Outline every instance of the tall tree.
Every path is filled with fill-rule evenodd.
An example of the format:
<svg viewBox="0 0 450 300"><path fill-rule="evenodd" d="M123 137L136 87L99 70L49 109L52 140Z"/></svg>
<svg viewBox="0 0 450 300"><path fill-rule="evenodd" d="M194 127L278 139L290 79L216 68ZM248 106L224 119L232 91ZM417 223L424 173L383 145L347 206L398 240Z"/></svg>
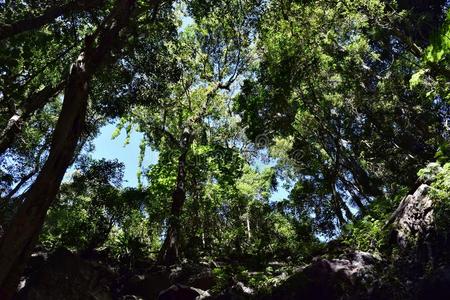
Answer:
<svg viewBox="0 0 450 300"><path fill-rule="evenodd" d="M246 69L250 55L249 46L251 42L251 33L257 13L258 2L251 1L221 2L214 7L205 6L199 1L191 3L190 9L195 23L183 29L178 42L173 47L183 72L180 80L171 87L172 93L169 97L160 99L158 109L141 107L129 120L138 124L138 128L145 133L147 142L154 148L161 152L168 153L173 158L175 179L170 199L170 215L167 220L167 231L159 256L159 262L166 264L176 263L181 257L181 226L182 212L189 193L189 179L193 173L193 149L202 145L210 148L214 142L225 148L227 141L220 141L212 135L214 130L223 126L220 122L227 122L227 103L234 84Z"/></svg>
<svg viewBox="0 0 450 300"><path fill-rule="evenodd" d="M422 92L410 89L409 80L418 68L421 53L416 53L411 47L412 33L401 26L407 17L383 1L360 1L314 2L296 3L281 1L272 2L260 26L260 38L259 47L262 59L257 72L258 80L248 80L244 85L236 107L242 114L244 123L249 125L248 134L253 138L262 134L272 137L286 137L291 143L288 149L296 175L291 177L297 181L298 192L291 197L305 197L294 201L306 204L305 214L314 212L319 199L330 209L316 211L317 219L328 219L339 227L351 219L351 207L363 213L367 204L384 193L395 193L399 186L414 186L416 171L427 162L432 160L436 149L443 140L442 111L446 110L446 104L437 98L431 99ZM260 123L261 118L268 120L265 124Z"/></svg>
<svg viewBox="0 0 450 300"><path fill-rule="evenodd" d="M98 67L109 57L112 46L116 44L121 32L128 24L135 7L134 0L119 0L116 4L103 27L99 28L95 36L89 36L86 40L86 44L84 50L72 66L64 95L64 101L59 118L53 133L49 156L38 177L24 196L23 202L0 242L0 290L4 299L10 299L13 295L22 271L35 244L49 207L54 200L66 170L74 158L75 150L84 129L88 99L90 81Z"/></svg>

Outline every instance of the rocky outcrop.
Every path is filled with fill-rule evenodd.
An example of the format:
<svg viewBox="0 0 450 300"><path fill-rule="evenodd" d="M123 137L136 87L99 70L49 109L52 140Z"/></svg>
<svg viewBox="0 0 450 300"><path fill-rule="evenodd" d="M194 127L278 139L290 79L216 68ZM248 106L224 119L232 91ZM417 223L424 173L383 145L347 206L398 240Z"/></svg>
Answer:
<svg viewBox="0 0 450 300"><path fill-rule="evenodd" d="M404 198L387 223L391 229L390 249L397 249L383 259L373 254L364 252L353 252L334 259L317 258L278 287L274 291L267 299L398 299L429 299L430 295L437 299L444 299L443 295L450 295L450 262L448 254L444 249L448 249L448 244L446 236L436 230L435 221L435 204L429 194L431 187L424 183L412 194ZM395 278L396 283L388 278Z"/></svg>
<svg viewBox="0 0 450 300"><path fill-rule="evenodd" d="M414 246L418 241L422 241L426 242L427 238L431 235L434 229L433 201L428 195L430 188L427 184L423 184L416 190L414 194L409 195L402 200L397 209L391 217L389 221L393 226L392 237L395 241L397 245L404 249Z"/></svg>
<svg viewBox="0 0 450 300"><path fill-rule="evenodd" d="M399 251L395 261L392 262L395 275L404 286L406 297L412 299L447 299L450 292L450 245L448 237L448 229L436 227L438 207L429 194L431 187L423 183L413 194L405 197L391 218L392 230L391 238L392 248L397 247Z"/></svg>
<svg viewBox="0 0 450 300"><path fill-rule="evenodd" d="M196 294L195 300L200 294L202 300L210 295L203 291L210 289L215 283L215 278L210 267L200 264L185 264L171 267L157 266L150 267L137 274L129 275L119 274L99 259L85 259L65 249L60 249L51 254L44 251L33 253L25 275L20 285L20 290L17 297L18 300L109 300L117 299L124 300L150 300L157 299L160 294L163 300L172 295Z"/></svg>
<svg viewBox="0 0 450 300"><path fill-rule="evenodd" d="M228 288L223 291L218 295L217 295L212 299L217 300L235 300L254 299L255 297L255 290L246 286L241 282L237 282L237 283Z"/></svg>
<svg viewBox="0 0 450 300"><path fill-rule="evenodd" d="M374 298L379 291L374 288L377 284L377 272L380 268L382 264L382 260L375 255L365 252L355 252L344 255L337 259L329 259L317 258L312 263L301 270L291 277L284 283L275 289L272 294L266 297L266 299L350 299L369 299Z"/></svg>

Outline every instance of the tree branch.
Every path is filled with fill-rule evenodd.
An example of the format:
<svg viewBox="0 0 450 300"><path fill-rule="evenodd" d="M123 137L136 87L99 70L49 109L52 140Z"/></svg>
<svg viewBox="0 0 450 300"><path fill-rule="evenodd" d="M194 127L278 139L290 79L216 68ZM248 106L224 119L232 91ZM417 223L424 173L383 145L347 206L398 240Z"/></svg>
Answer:
<svg viewBox="0 0 450 300"><path fill-rule="evenodd" d="M0 25L0 40L6 39L21 33L28 31L37 29L47 24L54 22L55 19L61 16L70 14L74 12L87 10L100 7L104 4L104 0L75 0L64 5L57 7L52 7L39 16L31 16L25 19L10 24L6 24Z"/></svg>

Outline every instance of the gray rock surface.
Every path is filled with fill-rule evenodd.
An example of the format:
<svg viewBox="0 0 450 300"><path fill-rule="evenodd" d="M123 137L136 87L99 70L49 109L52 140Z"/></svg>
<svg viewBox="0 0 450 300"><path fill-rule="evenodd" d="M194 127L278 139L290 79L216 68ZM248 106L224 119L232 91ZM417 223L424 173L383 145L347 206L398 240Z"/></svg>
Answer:
<svg viewBox="0 0 450 300"><path fill-rule="evenodd" d="M419 240L423 240L434 230L433 201L428 195L430 187L424 183L417 189L413 195L409 195L402 200L399 206L390 219L393 224L393 235L398 245L402 248L410 247Z"/></svg>

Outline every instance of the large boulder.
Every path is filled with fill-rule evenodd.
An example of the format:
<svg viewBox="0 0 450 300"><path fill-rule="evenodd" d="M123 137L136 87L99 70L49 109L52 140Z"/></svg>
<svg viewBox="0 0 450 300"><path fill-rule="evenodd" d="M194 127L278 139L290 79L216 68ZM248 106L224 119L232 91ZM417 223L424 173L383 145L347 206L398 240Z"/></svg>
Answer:
<svg viewBox="0 0 450 300"><path fill-rule="evenodd" d="M430 188L427 184L423 184L416 190L414 194L409 195L402 200L397 209L391 217L390 221L393 225L392 237L399 246L404 249L415 246L419 241L424 243L433 232L434 228L433 201L428 195Z"/></svg>
<svg viewBox="0 0 450 300"><path fill-rule="evenodd" d="M33 272L24 279L21 285L22 288L19 293L18 298L25 300L113 300L111 286L116 276L114 272L106 267L95 263L84 260L69 251L61 248L47 258L43 255L37 256L31 260L36 260Z"/></svg>
<svg viewBox="0 0 450 300"><path fill-rule="evenodd" d="M180 284L201 290L208 290L215 285L215 278L211 268L209 266L198 264L183 264L183 265L168 267L160 266L156 266L147 270L146 273L134 275L127 280L124 285L123 293L136 295L146 299L156 299L160 293L162 291L171 287L171 286Z"/></svg>
<svg viewBox="0 0 450 300"><path fill-rule="evenodd" d="M291 277L285 282L276 288L266 299L316 299L320 300L335 299L372 299L377 298L379 291L373 288L377 285L377 273L382 265L382 260L375 255L365 252L353 252L336 259L329 259L317 258L309 265L305 267Z"/></svg>
<svg viewBox="0 0 450 300"><path fill-rule="evenodd" d="M161 291L170 287L171 286L170 269L165 268L161 267L162 268L148 270L148 272L144 274L136 274L132 276L127 280L124 283L123 293L136 295L141 297L144 299L156 299Z"/></svg>
<svg viewBox="0 0 450 300"><path fill-rule="evenodd" d="M403 199L397 209L388 222L392 224L391 247L400 249L396 259L393 263L396 275L402 283L405 289L406 297L413 299L447 299L450 292L450 241L448 238L448 229L436 227L436 203L429 194L431 187L423 183L412 195L409 195Z"/></svg>

